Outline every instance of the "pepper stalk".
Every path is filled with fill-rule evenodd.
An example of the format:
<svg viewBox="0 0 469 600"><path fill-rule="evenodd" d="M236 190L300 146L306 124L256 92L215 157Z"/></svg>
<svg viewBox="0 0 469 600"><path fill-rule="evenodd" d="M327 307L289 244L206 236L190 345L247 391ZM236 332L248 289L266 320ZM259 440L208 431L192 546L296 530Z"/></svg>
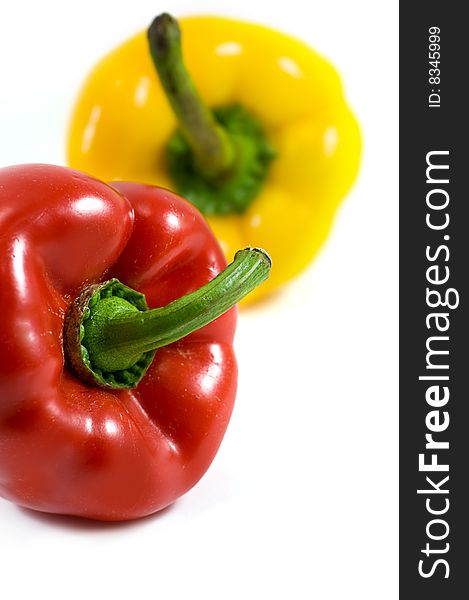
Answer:
<svg viewBox="0 0 469 600"><path fill-rule="evenodd" d="M271 258L262 248L247 248L237 252L232 263L203 287L162 307L149 310L144 295L124 285L116 279L86 287L72 305L65 324L64 337L64 348L71 370L84 382L101 387L119 389L136 387L145 374L153 359L157 349L177 341L211 322L226 312L268 277L271 266Z"/></svg>
<svg viewBox="0 0 469 600"><path fill-rule="evenodd" d="M178 193L197 206L205 215L218 214L243 213L258 194L267 175L270 163L276 154L257 119L243 107L238 105L217 108L212 111L204 103L184 63L181 45L181 33L178 22L170 15L164 13L155 18L147 31L150 53L161 83L178 123L179 129L167 143L168 169Z"/></svg>

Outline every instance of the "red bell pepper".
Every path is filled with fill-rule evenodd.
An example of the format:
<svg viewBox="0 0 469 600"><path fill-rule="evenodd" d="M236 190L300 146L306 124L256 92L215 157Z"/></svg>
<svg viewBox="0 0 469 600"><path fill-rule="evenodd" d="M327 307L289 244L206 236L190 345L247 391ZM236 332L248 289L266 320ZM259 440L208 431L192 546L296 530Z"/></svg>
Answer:
<svg viewBox="0 0 469 600"><path fill-rule="evenodd" d="M166 190L134 183L115 183L113 187L72 169L42 165L27 165L0 169L0 309L2 317L0 332L0 495L23 506L39 510L106 520L126 520L148 515L168 505L192 487L207 470L217 451L231 415L236 390L237 368L232 345L236 316L230 307L267 276L271 262L259 248L242 250L226 270L222 251L201 215L187 202Z"/></svg>

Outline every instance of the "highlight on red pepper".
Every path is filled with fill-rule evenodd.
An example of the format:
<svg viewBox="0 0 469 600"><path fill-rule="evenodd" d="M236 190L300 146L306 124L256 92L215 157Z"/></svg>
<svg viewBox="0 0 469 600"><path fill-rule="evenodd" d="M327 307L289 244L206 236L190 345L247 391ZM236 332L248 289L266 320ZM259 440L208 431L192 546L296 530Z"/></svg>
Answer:
<svg viewBox="0 0 469 600"><path fill-rule="evenodd" d="M232 345L236 320L234 304L269 276L270 258L259 247L240 250L229 267L216 240L200 213L190 204L170 191L143 184L120 182L111 186L75 170L48 165L22 165L0 169L0 309L3 317L0 332L0 496L35 510L106 520L127 520L149 515L174 502L200 479L214 458L228 424L237 388L237 367Z"/></svg>
<svg viewBox="0 0 469 600"><path fill-rule="evenodd" d="M149 28L125 42L98 62L86 80L73 111L67 145L68 164L107 180L131 179L168 187L194 203L204 214L229 258L237 248L249 245L268 247L276 267L269 280L245 300L258 298L285 284L309 265L327 239L338 207L356 179L361 156L361 138L359 126L347 103L339 75L331 64L310 47L295 39L262 26L226 18L197 16L176 20L167 13L157 17Z"/></svg>

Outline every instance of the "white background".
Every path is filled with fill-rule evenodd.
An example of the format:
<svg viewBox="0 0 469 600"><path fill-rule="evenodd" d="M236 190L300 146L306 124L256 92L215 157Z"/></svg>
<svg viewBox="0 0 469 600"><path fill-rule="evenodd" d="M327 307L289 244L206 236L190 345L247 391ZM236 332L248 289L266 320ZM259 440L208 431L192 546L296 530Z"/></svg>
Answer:
<svg viewBox="0 0 469 600"><path fill-rule="evenodd" d="M241 373L236 408L221 450L207 474L192 491L160 515L129 524L111 525L43 515L20 509L0 498L0 562L2 598L92 599L113 598L215 599L260 598L388 600L397 597L397 141L397 2L365 0L272 0L268 3L245 0L140 1L6 2L0 3L0 166L22 162L64 162L64 134L71 105L82 79L97 58L131 34L147 25L158 12L169 11L177 15L202 13L223 14L260 22L299 36L333 61L342 74L348 98L362 125L365 147L360 178L342 207L329 242L311 268L279 296L240 315L236 344Z"/></svg>

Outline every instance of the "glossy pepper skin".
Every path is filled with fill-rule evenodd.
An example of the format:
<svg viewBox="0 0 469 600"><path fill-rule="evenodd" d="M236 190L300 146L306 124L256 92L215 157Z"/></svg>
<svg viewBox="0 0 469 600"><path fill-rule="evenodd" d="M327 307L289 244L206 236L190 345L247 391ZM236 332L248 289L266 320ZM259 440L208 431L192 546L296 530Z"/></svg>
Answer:
<svg viewBox="0 0 469 600"><path fill-rule="evenodd" d="M65 367L62 341L65 313L82 286L112 276L145 293L149 306L160 306L207 283L226 265L219 245L200 214L187 202L167 191L133 183L116 183L115 189L87 175L62 167L30 165L0 169L0 306L2 317L0 332L0 495L20 505L38 510L106 520L123 520L146 516L170 504L199 480L214 458L230 418L237 386L237 367L232 345L237 314L232 309L209 325L175 343L158 350L150 369L136 389L111 391L83 384Z"/></svg>
<svg viewBox="0 0 469 600"><path fill-rule="evenodd" d="M357 121L347 105L338 74L330 64L310 48L295 39L264 27L224 18L208 17L180 18L185 63L205 103L213 108L240 104L258 119L276 153L260 193L242 214L206 215L227 256L231 256L234 249L249 244L267 247L275 265L270 279L247 299L259 297L280 286L301 272L318 252L329 233L337 208L356 178L361 152L361 139ZM78 99L72 118L68 141L68 160L70 165L106 179L134 179L173 188L165 160L165 145L178 126L156 74L149 52L145 31L125 43L99 62L89 76Z"/></svg>

